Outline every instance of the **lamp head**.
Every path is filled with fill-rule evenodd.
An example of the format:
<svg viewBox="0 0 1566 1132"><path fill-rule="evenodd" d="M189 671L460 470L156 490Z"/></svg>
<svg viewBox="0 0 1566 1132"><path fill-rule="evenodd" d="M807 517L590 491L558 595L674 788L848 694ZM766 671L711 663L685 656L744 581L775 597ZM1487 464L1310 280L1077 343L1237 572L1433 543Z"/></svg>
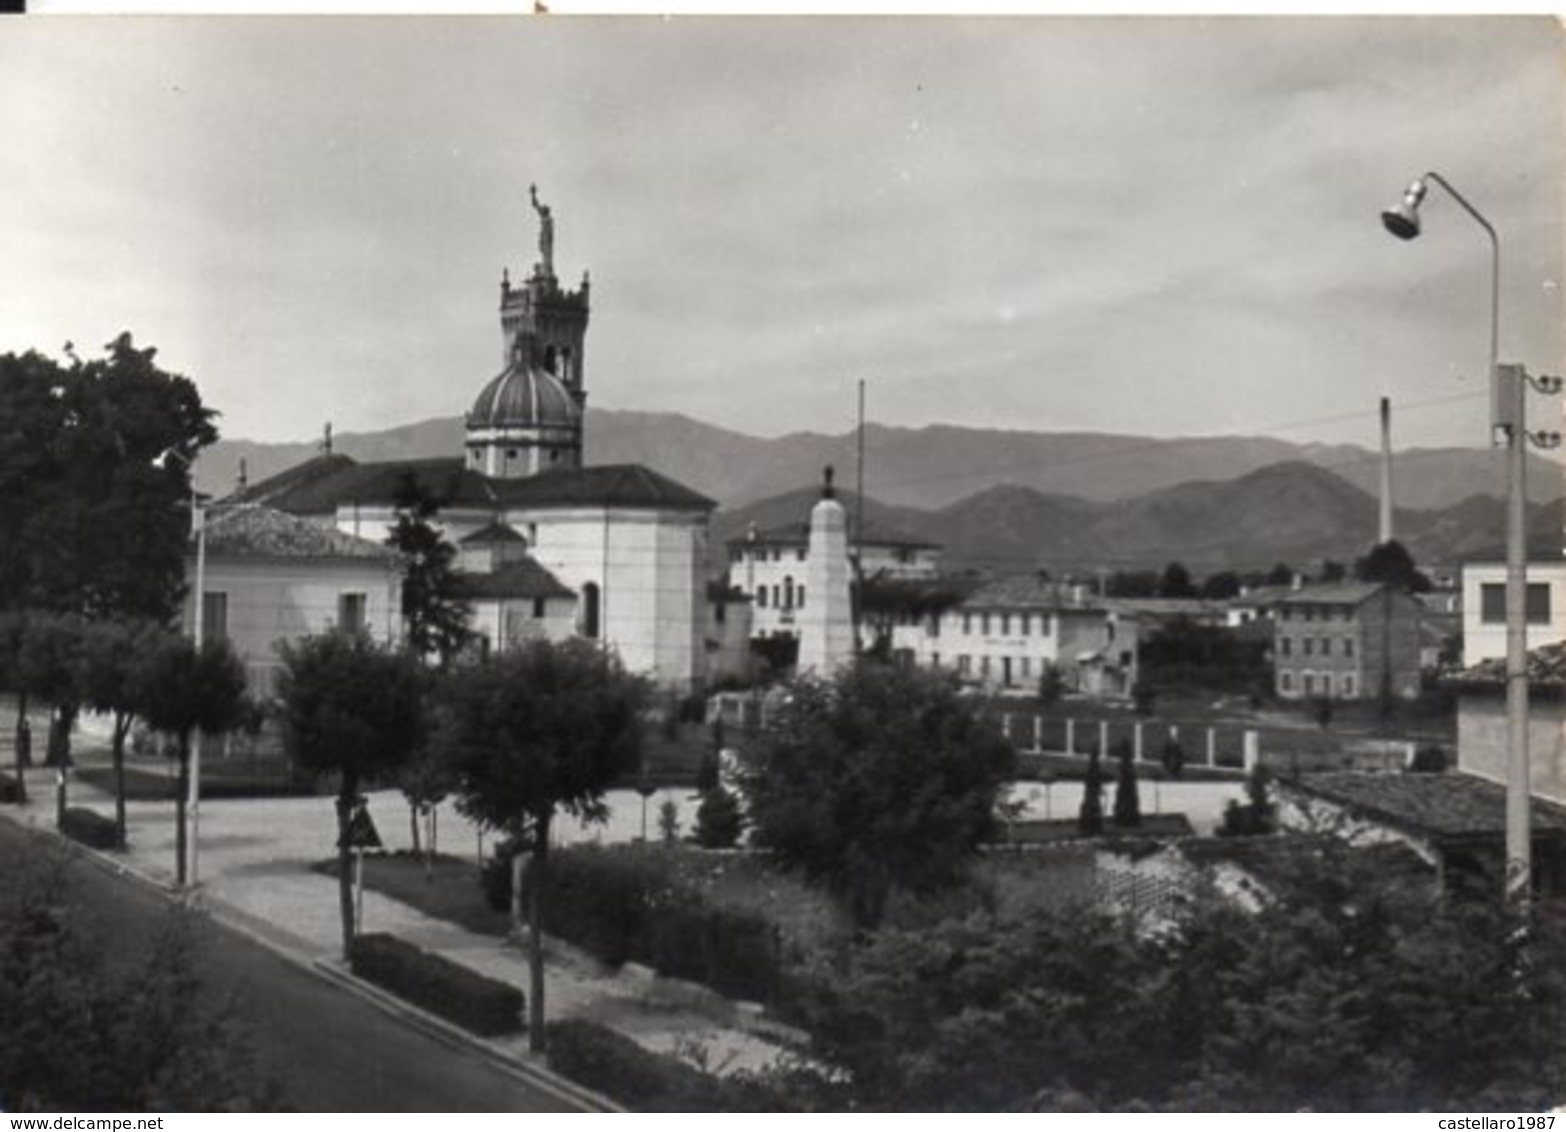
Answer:
<svg viewBox="0 0 1566 1132"><path fill-rule="evenodd" d="M160 452L152 461L152 465L160 470L167 469L171 463L177 463L188 468L191 463L176 448L170 447Z"/></svg>
<svg viewBox="0 0 1566 1132"><path fill-rule="evenodd" d="M1397 205L1382 212L1381 216L1384 227L1393 235L1402 240L1412 240L1421 233L1419 208L1428 188L1422 178L1414 181L1405 192L1402 199Z"/></svg>

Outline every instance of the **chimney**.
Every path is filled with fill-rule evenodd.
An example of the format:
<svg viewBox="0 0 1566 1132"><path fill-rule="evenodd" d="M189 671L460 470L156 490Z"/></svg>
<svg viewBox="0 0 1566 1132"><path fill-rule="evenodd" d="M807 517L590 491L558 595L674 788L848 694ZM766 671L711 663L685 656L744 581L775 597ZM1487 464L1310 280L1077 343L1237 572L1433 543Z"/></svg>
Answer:
<svg viewBox="0 0 1566 1132"><path fill-rule="evenodd" d="M1383 396L1380 402L1381 459L1380 467L1379 516L1378 543L1384 544L1393 540L1392 457L1391 448L1390 399Z"/></svg>

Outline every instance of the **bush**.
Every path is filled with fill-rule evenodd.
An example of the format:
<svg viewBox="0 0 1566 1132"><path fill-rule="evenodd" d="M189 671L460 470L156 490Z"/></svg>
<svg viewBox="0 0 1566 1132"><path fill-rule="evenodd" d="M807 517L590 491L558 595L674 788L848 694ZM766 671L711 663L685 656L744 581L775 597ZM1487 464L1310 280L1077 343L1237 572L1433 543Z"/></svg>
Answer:
<svg viewBox="0 0 1566 1132"><path fill-rule="evenodd" d="M21 784L14 776L0 772L0 803L19 804L22 799Z"/></svg>
<svg viewBox="0 0 1566 1132"><path fill-rule="evenodd" d="M120 848L118 828L114 820L89 809L81 808L68 808L62 816L59 827L61 833L82 844L97 850L112 850Z"/></svg>
<svg viewBox="0 0 1566 1132"><path fill-rule="evenodd" d="M612 966L635 960L666 975L702 983L724 994L768 1002L776 1001L781 987L781 945L776 927L760 915L711 906L692 885L671 879L666 850L608 850L594 846L581 846L550 855L546 931L585 949ZM531 882L531 872L524 872L524 899Z"/></svg>
<svg viewBox="0 0 1566 1132"><path fill-rule="evenodd" d="M693 838L700 847L710 849L731 849L738 843L744 827L744 818L735 795L720 785L705 793L697 810Z"/></svg>
<svg viewBox="0 0 1566 1132"><path fill-rule="evenodd" d="M603 1093L630 1110L648 1112L727 1111L728 1090L721 1080L674 1058L648 1051L631 1039L595 1022L570 1019L549 1024L548 1060L551 1069L588 1088Z"/></svg>
<svg viewBox="0 0 1566 1132"><path fill-rule="evenodd" d="M375 933L355 937L351 952L352 972L433 1013L480 1035L490 1036L510 1033L520 1029L525 997L520 989L477 973L387 934Z"/></svg>
<svg viewBox="0 0 1566 1132"><path fill-rule="evenodd" d="M1410 773L1441 773L1447 770L1450 764L1449 757L1445 749L1439 746L1428 746L1418 750L1408 768Z"/></svg>

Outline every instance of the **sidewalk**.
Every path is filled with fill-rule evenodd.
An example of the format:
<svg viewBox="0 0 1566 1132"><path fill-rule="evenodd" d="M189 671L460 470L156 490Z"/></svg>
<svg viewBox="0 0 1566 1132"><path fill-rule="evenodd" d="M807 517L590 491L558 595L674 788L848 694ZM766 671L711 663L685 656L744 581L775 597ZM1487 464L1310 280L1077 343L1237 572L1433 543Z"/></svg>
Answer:
<svg viewBox="0 0 1566 1132"><path fill-rule="evenodd" d="M331 798L204 800L200 808L198 877L201 902L220 918L299 961L344 972L336 879L312 872L310 866L335 855L336 817ZM546 1015L552 1020L579 1016L609 1025L653 1051L691 1056L715 1072L764 1068L786 1052L752 1009L731 1003L704 988L661 978L632 964L614 972L568 945L551 940L546 961ZM527 953L505 940L468 931L367 889L363 893L363 931L390 933L491 977L528 990ZM175 877L174 803L134 801L127 803L127 852L103 855L152 883L172 889ZM52 829L55 816L55 772L36 766L27 772L28 805L0 807L0 817ZM371 795L370 808L387 849L410 848L406 804L396 790ZM68 804L113 816L113 795L72 778ZM441 814L441 847L477 844L472 829L454 811ZM524 1032L507 1038L479 1043L516 1062L536 1066ZM623 814L610 827L622 835L640 816ZM0 736L0 764L11 768L9 735Z"/></svg>

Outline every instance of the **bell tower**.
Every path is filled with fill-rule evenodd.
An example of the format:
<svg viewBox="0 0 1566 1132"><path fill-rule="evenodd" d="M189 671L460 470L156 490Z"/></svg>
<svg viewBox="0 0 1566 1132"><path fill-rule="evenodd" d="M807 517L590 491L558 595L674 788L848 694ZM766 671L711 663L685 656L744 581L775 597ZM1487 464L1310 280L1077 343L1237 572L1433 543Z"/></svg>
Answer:
<svg viewBox="0 0 1566 1132"><path fill-rule="evenodd" d="M550 207L539 200L535 186L530 186L530 201L539 218L539 259L522 285L513 287L508 271L502 274L500 311L503 336L503 365L543 370L558 379L570 393L580 410L585 404L584 369L585 336L588 322L590 281L585 271L579 288L573 291L561 288L554 269L554 219Z"/></svg>

